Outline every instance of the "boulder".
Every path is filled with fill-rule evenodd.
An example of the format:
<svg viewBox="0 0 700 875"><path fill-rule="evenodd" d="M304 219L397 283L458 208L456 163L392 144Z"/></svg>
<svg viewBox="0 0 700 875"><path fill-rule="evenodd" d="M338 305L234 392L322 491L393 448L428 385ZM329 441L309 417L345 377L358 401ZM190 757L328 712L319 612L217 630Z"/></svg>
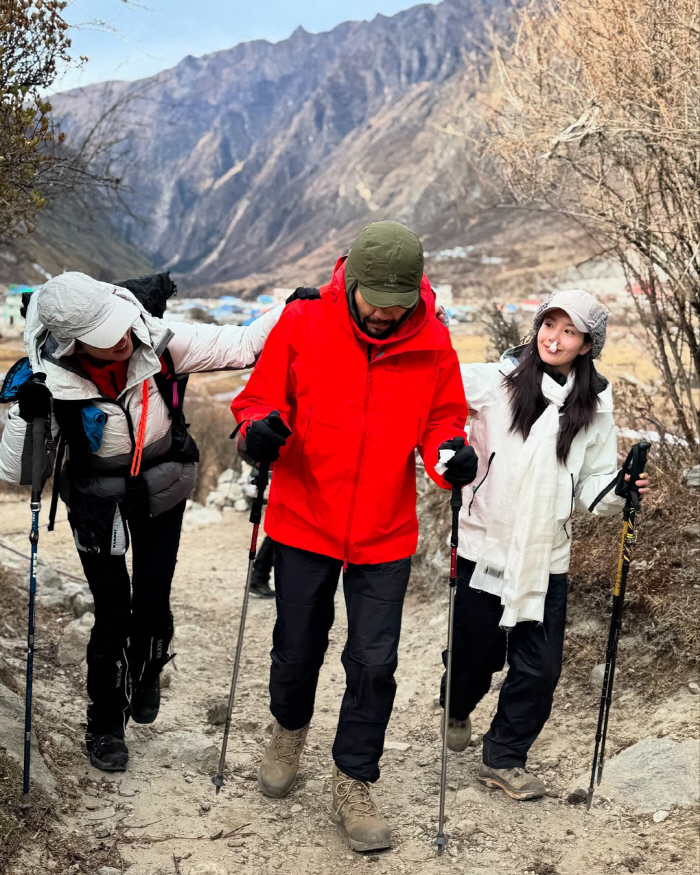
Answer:
<svg viewBox="0 0 700 875"><path fill-rule="evenodd" d="M605 664L602 663L597 665L592 669L590 679L591 685L596 692L600 693L604 679L605 669Z"/></svg>
<svg viewBox="0 0 700 875"><path fill-rule="evenodd" d="M677 742L668 737L648 737L623 751L606 762L600 789L600 793L632 808L638 813L653 813L660 810L692 806L700 797L700 765L698 759L698 740ZM590 775L587 771L569 789L584 788L588 786Z"/></svg>
<svg viewBox="0 0 700 875"><path fill-rule="evenodd" d="M230 875L231 870L219 863L209 862L200 862L192 864L186 871L188 875Z"/></svg>
<svg viewBox="0 0 700 875"><path fill-rule="evenodd" d="M212 507L219 509L223 508L226 504L226 499L223 493L219 491L212 491L207 496L205 502L207 508Z"/></svg>
<svg viewBox="0 0 700 875"><path fill-rule="evenodd" d="M219 476L217 482L217 489L222 492L222 487L237 481L239 476L237 472L230 468L223 471Z"/></svg>
<svg viewBox="0 0 700 875"><path fill-rule="evenodd" d="M24 729L25 707L23 699L0 683L0 749L22 768L24 752ZM40 753L35 735L32 732L31 763L31 781L49 794L54 794L56 787L56 782Z"/></svg>
<svg viewBox="0 0 700 875"><path fill-rule="evenodd" d="M167 732L145 744L149 760L153 760L162 765L178 766L184 765L205 774L214 774L218 766L220 752L219 747L212 742L211 738L203 733L194 731L177 730L171 732Z"/></svg>
<svg viewBox="0 0 700 875"><path fill-rule="evenodd" d="M73 613L76 618L80 618L87 613L94 613L94 600L88 588L80 590L73 598L72 603Z"/></svg>
<svg viewBox="0 0 700 875"><path fill-rule="evenodd" d="M81 617L70 622L66 627L58 643L58 665L78 665L85 659L87 645L95 616L91 613L85 613Z"/></svg>
<svg viewBox="0 0 700 875"><path fill-rule="evenodd" d="M687 486L698 488L700 487L700 464L688 469L684 469L683 474L683 478Z"/></svg>
<svg viewBox="0 0 700 875"><path fill-rule="evenodd" d="M192 507L185 512L183 520L183 531L187 532L209 524L221 522L223 517L219 510L212 507L205 508L194 502Z"/></svg>

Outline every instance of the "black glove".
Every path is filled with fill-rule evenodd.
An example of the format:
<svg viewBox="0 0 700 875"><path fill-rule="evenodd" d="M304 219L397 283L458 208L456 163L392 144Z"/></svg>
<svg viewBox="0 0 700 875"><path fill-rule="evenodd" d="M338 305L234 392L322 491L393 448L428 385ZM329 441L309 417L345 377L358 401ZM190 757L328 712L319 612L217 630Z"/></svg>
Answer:
<svg viewBox="0 0 700 875"><path fill-rule="evenodd" d="M289 304L296 300L313 300L320 299L320 291L316 288L299 287L286 299L285 303Z"/></svg>
<svg viewBox="0 0 700 875"><path fill-rule="evenodd" d="M261 463L272 463L279 458L280 450L285 444L287 438L291 435L291 431L283 422L278 411L272 411L268 416L261 420L252 421L246 433L245 440L245 452L255 461Z"/></svg>
<svg viewBox="0 0 700 875"><path fill-rule="evenodd" d="M459 448L455 446L454 439L442 443L438 450L456 450L455 454L446 464L446 470L443 476L446 481L452 485L464 486L472 482L476 478L478 467L478 458L472 447L465 444Z"/></svg>
<svg viewBox="0 0 700 875"><path fill-rule="evenodd" d="M38 418L45 419L51 415L51 394L45 383L46 377L44 373L36 372L18 388L17 399L19 406L19 416L29 424Z"/></svg>

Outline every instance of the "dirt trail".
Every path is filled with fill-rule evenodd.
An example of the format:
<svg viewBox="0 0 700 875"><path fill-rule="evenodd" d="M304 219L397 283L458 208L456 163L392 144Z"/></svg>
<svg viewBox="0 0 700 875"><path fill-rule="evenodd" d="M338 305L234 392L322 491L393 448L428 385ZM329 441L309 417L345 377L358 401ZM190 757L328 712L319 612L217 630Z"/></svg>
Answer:
<svg viewBox="0 0 700 875"><path fill-rule="evenodd" d="M184 533L173 592L177 661L158 721L151 727L128 727L131 762L125 775L109 776L90 768L79 747L84 709L80 669L59 669L37 677L35 693L45 721L53 719L53 736L42 726L38 730L47 759L62 773L64 834L91 847L114 848L110 863L134 875L218 875L246 872L272 875L276 872L332 873L427 873L574 875L623 872L697 874L696 813L674 811L664 823L654 823L651 815L637 816L597 795L592 812L566 802L566 784L588 768L597 711L595 694L566 675L556 695L553 716L532 751L530 767L546 780L552 795L533 803L517 803L478 784L479 747L449 756L448 775L449 855L437 860L433 848L437 820L440 752L439 714L432 702L440 673L439 652L446 634L445 604L426 604L410 591L406 603L398 674L398 692L376 797L393 828L395 846L391 852L365 856L352 853L329 816L330 751L343 687L340 653L346 628L340 595L331 645L320 680L317 706L299 780L289 797L279 801L262 798L255 784L255 768L268 736L267 674L274 604L251 599L225 787L217 798L210 777L215 771L222 729L207 724L207 708L227 697L243 587L250 527L244 514L227 513L223 523ZM623 672L611 726L611 754L649 733L650 707L624 688ZM61 569L79 575L79 564L65 523L52 535L42 532L40 554ZM26 504L5 498L0 509L0 532L22 528ZM498 695L493 689L473 716L477 737L486 729ZM67 619L39 610L38 623L53 640ZM64 872L58 867L38 863L29 850L16 873ZM97 872L78 863L71 871ZM23 549L26 537L9 539Z"/></svg>

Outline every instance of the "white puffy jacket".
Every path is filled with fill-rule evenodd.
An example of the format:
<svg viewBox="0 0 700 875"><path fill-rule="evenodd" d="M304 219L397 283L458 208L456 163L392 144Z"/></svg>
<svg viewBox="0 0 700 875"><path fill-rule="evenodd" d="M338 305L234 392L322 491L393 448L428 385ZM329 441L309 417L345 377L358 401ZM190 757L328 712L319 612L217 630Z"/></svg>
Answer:
<svg viewBox="0 0 700 875"><path fill-rule="evenodd" d="M461 371L469 412L468 424L471 444L479 457L478 474L471 487L466 487L463 494L463 506L460 516L458 554L469 560L476 561L480 553L487 527L489 508L497 506L511 474L511 465L523 444L523 437L510 431L511 412L508 392L502 378L517 366L517 360L506 353L499 363L462 364ZM579 432L573 439L566 464L557 464L556 534L553 546L550 573L563 573L568 570L571 544L571 517L576 506L597 515L610 515L621 511L625 502L611 490L601 498L601 494L617 475L617 438L613 412L612 390L609 382L599 395L598 410L590 427Z"/></svg>
<svg viewBox="0 0 700 875"><path fill-rule="evenodd" d="M142 317L131 328L139 341L129 362L126 387L116 400L102 396L95 384L76 368L70 359L55 358L56 342L37 317L36 301L41 289L32 295L27 314L24 339L32 370L45 372L47 385L56 401L90 402L107 415L101 445L89 458L89 467L94 476L84 488L103 497L122 498L123 478L109 476L128 469L133 451L132 435L138 431L142 410L143 382L148 379L148 411L143 449L142 466L149 493L152 514L157 515L178 503L194 486L195 473L194 464L169 461L159 464L158 459L167 453L171 445L169 411L152 377L161 371L160 356L167 346L177 374L247 368L253 365L283 308L274 308L247 327L170 323L151 316L128 290L114 286L113 292L139 308ZM15 483L20 482L28 426L19 416L17 404L11 407L0 445L0 479Z"/></svg>

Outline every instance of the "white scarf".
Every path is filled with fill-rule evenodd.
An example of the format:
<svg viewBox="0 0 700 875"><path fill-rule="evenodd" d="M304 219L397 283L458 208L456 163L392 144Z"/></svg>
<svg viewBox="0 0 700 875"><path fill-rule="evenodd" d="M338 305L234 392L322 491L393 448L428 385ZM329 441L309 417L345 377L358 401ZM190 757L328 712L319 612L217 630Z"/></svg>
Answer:
<svg viewBox="0 0 700 875"><path fill-rule="evenodd" d="M560 423L560 411L573 386L574 375L572 370L563 386L546 374L542 378L542 392L548 403L546 409L535 422L517 457L513 461L509 485L499 504L490 510L485 539L470 582L471 587L499 595L504 608L500 626L508 628L527 620L543 622L544 603L549 581L551 552L556 529L555 508L558 478L556 474L558 463L556 449Z"/></svg>

